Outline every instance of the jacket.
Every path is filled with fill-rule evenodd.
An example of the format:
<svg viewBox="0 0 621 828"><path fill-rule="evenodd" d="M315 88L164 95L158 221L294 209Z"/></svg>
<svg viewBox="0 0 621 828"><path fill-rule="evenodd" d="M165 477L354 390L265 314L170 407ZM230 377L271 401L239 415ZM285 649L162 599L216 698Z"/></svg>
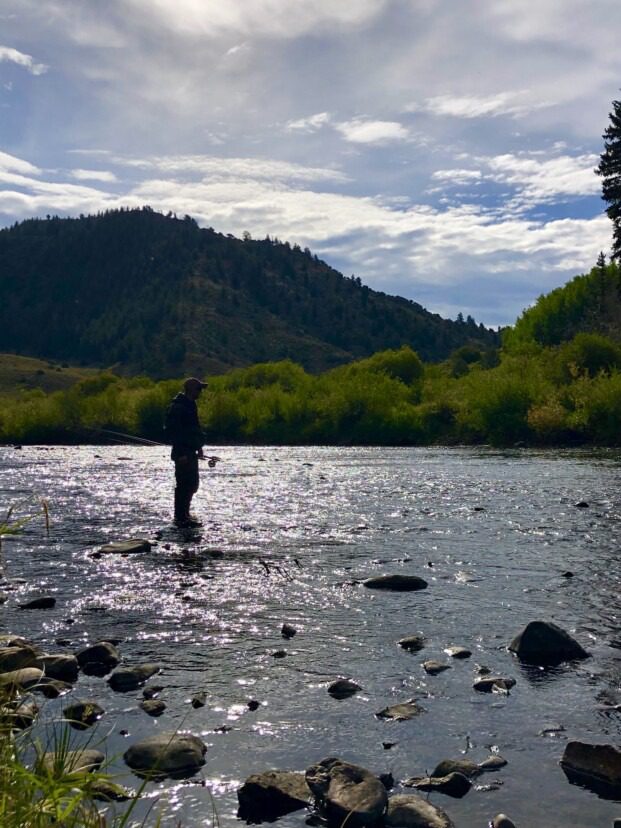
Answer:
<svg viewBox="0 0 621 828"><path fill-rule="evenodd" d="M172 444L171 459L175 460L180 457L195 454L204 446L204 437L199 423L197 406L195 401L191 400L183 393L178 393L172 401L166 413L164 429L168 442Z"/></svg>

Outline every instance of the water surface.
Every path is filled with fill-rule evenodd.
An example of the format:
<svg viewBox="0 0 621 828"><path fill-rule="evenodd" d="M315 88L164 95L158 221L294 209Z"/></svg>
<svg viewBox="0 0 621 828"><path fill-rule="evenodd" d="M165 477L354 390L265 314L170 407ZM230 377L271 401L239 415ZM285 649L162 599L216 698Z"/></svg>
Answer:
<svg viewBox="0 0 621 828"><path fill-rule="evenodd" d="M106 750L120 782L137 785L120 758L131 742L159 730L181 728L202 736L209 748L203 774L188 781L147 785L148 798L165 800L169 823L193 827L212 824L212 796L222 826L236 826L236 789L250 773L272 768L301 770L326 756L338 756L399 780L430 771L441 759L465 757L478 761L497 751L509 766L477 781L502 783L494 790L473 790L461 801L434 793L430 800L446 810L458 828L483 827L496 812L505 811L521 828L604 828L621 815L621 805L568 783L558 763L567 739L621 743L621 715L604 708L621 700L620 453L497 451L491 449L215 448L223 461L212 471L205 464L194 508L206 522L201 533L181 534L170 525L172 468L165 448L91 447L0 448L0 508L15 504L21 514L33 508L36 497L48 498L53 522L48 538L41 518L32 521L21 536L4 541L5 574L15 588L0 611L0 629L29 637L53 652L72 650L100 639L117 639L126 664L156 660L164 671L149 684L163 684L167 711L154 720L137 707L142 692L112 693L103 679L81 676L72 696L98 699L106 711L93 740L106 738ZM507 643L530 619L551 619L573 633L593 655L589 660L547 671L521 667L506 650ZM371 592L355 582L382 573L416 574L429 580L427 591L401 594ZM144 555L95 559L90 556L106 540L158 536L157 546ZM473 692L472 682L478 664L516 678L517 684L507 698ZM373 715L387 705L416 697L426 713L405 724L380 721ZM427 676L420 665L426 659L448 660L444 647L466 645L474 654L437 677ZM327 684L339 675L355 679L364 691L339 702L327 695ZM16 603L41 593L57 597L54 610L20 611ZM412 633L423 633L428 643L421 653L407 654L395 642ZM44 722L57 718L68 697L46 704ZM283 828L305 825L303 810L278 821ZM187 702L198 690L207 693L207 706L196 710ZM279 635L284 621L299 631L289 642ZM554 735L538 735L549 726L565 728ZM250 699L261 702L256 712L247 708Z"/></svg>

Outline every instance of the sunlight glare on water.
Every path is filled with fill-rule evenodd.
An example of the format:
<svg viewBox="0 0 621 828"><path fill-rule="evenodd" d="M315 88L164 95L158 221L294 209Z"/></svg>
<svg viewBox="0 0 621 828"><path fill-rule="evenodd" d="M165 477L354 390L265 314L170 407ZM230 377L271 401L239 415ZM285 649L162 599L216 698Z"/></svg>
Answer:
<svg viewBox="0 0 621 828"><path fill-rule="evenodd" d="M167 710L156 720L137 707L143 692L113 693L103 678L81 675L72 696L97 699L107 712L98 726L119 782L137 787L121 756L131 743L159 730L184 729L201 736L209 747L203 772L191 780L150 783L138 818L158 799L164 809L164 825L211 825L214 803L221 826L236 826L237 788L249 774L273 768L300 770L329 755L339 756L400 780L428 772L442 759L466 757L479 761L498 751L510 764L481 781L503 783L494 790L473 790L460 801L434 793L429 799L448 812L458 828L481 826L501 810L528 828L609 826L621 807L567 781L558 763L567 739L620 744L621 714L609 708L621 702L620 454L609 451L497 451L489 449L216 448L223 461L211 471L205 465L194 507L205 523L199 532L182 534L171 525L172 468L164 448L85 446L0 448L0 507L28 514L39 496L49 500L53 526L49 538L37 517L3 546L6 603L0 607L1 629L29 638L52 652L71 651L101 639L116 639L125 664L157 662L163 670L146 685L160 684ZM570 631L593 654L590 660L545 671L520 666L505 647L527 622L539 618L554 621ZM430 587L417 593L374 592L360 585L367 576L394 573L424 576ZM475 694L471 685L478 664L517 679L509 696ZM390 723L375 718L380 708L415 696L426 711L410 722ZM103 543L137 537L156 542L148 554L92 556ZM329 697L326 686L338 676L355 679L363 690L342 702ZM53 610L20 611L17 603L42 594L58 599ZM415 632L425 635L425 649L415 654L401 650L396 641ZM426 658L450 663L451 669L431 677L421 667ZM471 659L450 660L444 650L455 644L470 648ZM42 721L52 721L67 698L46 702ZM305 825L302 810L278 821L283 828ZM284 621L296 627L297 634L286 641L280 634ZM188 702L195 693L205 693L205 706L195 709ZM88 740L89 733L74 735L78 744Z"/></svg>

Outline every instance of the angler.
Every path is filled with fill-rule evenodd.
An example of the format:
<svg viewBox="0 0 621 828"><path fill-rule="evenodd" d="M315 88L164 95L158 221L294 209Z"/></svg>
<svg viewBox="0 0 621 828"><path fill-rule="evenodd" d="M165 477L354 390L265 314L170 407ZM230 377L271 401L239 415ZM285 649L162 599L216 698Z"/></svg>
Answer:
<svg viewBox="0 0 621 828"><path fill-rule="evenodd" d="M169 443L172 443L171 458L175 464L174 520L177 527L190 528L202 525L200 520L190 514L191 501L199 486L199 474L198 461L205 458L203 451L204 439L198 418L197 401L208 384L193 377L185 380L182 391L175 396L166 413L165 430Z"/></svg>

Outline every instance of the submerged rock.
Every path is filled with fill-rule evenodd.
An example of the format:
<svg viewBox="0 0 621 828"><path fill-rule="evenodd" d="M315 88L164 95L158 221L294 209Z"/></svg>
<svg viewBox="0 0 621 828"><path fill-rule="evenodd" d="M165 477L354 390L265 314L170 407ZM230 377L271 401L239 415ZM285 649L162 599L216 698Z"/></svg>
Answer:
<svg viewBox="0 0 621 828"><path fill-rule="evenodd" d="M237 791L239 808L237 817L251 823L258 823L264 821L272 821L287 814L308 806L312 800L312 795L303 773L273 770L251 775Z"/></svg>
<svg viewBox="0 0 621 828"><path fill-rule="evenodd" d="M348 679L341 678L331 683L328 688L328 693L333 697L337 699L343 699L351 696L363 688L355 682Z"/></svg>
<svg viewBox="0 0 621 828"><path fill-rule="evenodd" d="M411 719L423 713L424 709L418 705L415 699L410 700L387 707L375 714L378 718L387 719L398 721L403 721Z"/></svg>
<svg viewBox="0 0 621 828"><path fill-rule="evenodd" d="M182 734L175 732L162 732L134 744L124 753L124 759L127 765L139 775L158 778L170 777L179 778L194 775L205 763L204 756L208 748L199 737L189 734Z"/></svg>
<svg viewBox="0 0 621 828"><path fill-rule="evenodd" d="M30 600L28 602L19 604L19 608L24 610L35 609L50 609L55 607L56 603L56 598L49 596L45 596Z"/></svg>
<svg viewBox="0 0 621 828"><path fill-rule="evenodd" d="M108 683L112 689L118 692L127 692L138 688L150 678L160 672L161 668L159 664L147 663L131 667L119 668L113 672L108 680Z"/></svg>
<svg viewBox="0 0 621 828"><path fill-rule="evenodd" d="M417 789L431 792L436 791L457 798L461 798L467 794L472 786L470 779L465 775L459 772L453 772L445 776L439 777L414 777L405 781L403 786L417 788Z"/></svg>
<svg viewBox="0 0 621 828"><path fill-rule="evenodd" d="M553 623L544 621L532 621L513 640L509 645L508 649L516 654L522 662L543 666L554 666L566 661L589 658L589 653L562 628Z"/></svg>
<svg viewBox="0 0 621 828"><path fill-rule="evenodd" d="M368 578L362 582L363 586L370 589L393 591L416 591L426 589L428 584L425 580L419 577L415 576L397 574L395 575L385 575Z"/></svg>
<svg viewBox="0 0 621 828"><path fill-rule="evenodd" d="M445 812L420 796L411 795L396 795L391 797L388 802L387 810L384 820L384 825L388 828L454 828L454 824Z"/></svg>
<svg viewBox="0 0 621 828"><path fill-rule="evenodd" d="M103 546L98 550L99 554L132 554L146 552L150 551L152 545L150 541L145 539L131 539L129 540L112 542Z"/></svg>
<svg viewBox="0 0 621 828"><path fill-rule="evenodd" d="M598 791L602 785L606 790L601 793L621 796L621 749L609 744L591 744L578 741L571 741L566 746L560 763L569 780Z"/></svg>
<svg viewBox="0 0 621 828"><path fill-rule="evenodd" d="M417 652L423 649L425 645L425 640L423 636L418 634L414 634L403 638L398 641L399 646L410 652Z"/></svg>
<svg viewBox="0 0 621 828"><path fill-rule="evenodd" d="M305 775L307 784L315 797L316 803L330 825L341 826L346 819L349 826L361 826L372 825L378 821L386 809L387 801L386 789L380 780L369 771L359 766L342 761L336 758L327 758L307 769Z"/></svg>
<svg viewBox="0 0 621 828"><path fill-rule="evenodd" d="M91 726L103 716L105 711L96 701L78 701L69 705L63 709L63 715L68 721L71 727L78 730L83 730Z"/></svg>

